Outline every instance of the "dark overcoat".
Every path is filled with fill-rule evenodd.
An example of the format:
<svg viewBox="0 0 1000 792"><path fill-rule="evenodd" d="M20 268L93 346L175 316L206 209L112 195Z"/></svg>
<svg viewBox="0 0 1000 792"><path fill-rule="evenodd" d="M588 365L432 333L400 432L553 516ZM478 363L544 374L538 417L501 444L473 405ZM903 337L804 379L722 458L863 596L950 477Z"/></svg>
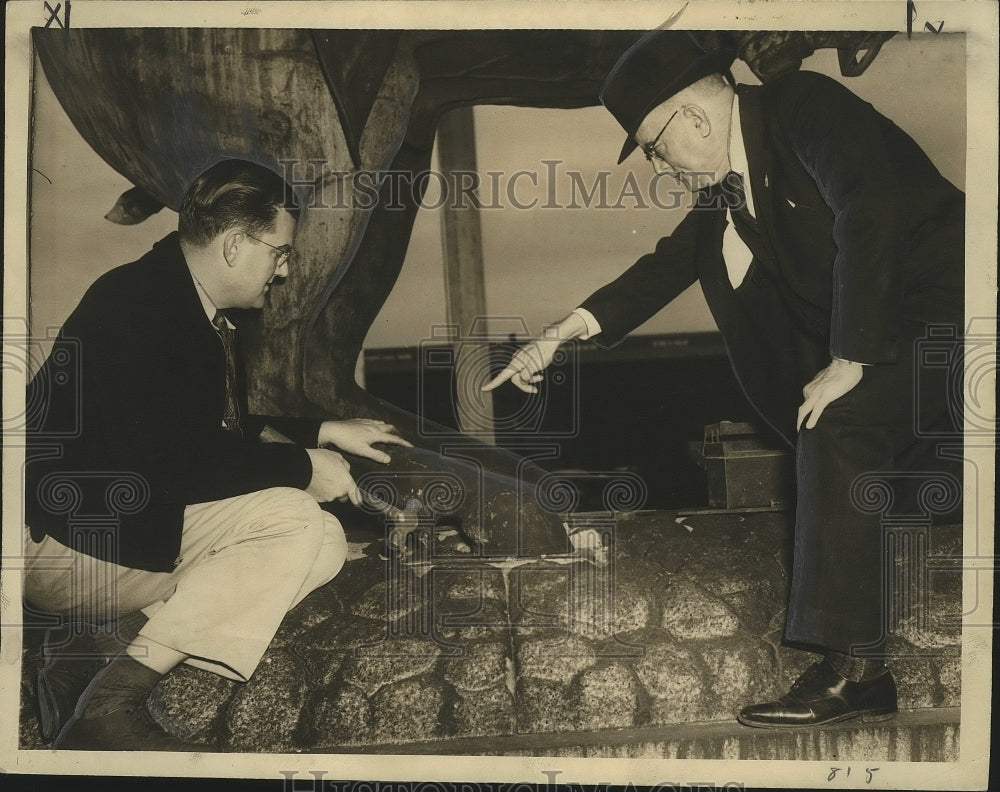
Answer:
<svg viewBox="0 0 1000 792"><path fill-rule="evenodd" d="M813 72L795 72L762 86L739 86L739 108L757 220L764 242L742 284L733 290L722 259L722 239L727 220L710 196L704 195L673 232L617 279L582 302L601 323L600 345L613 345L699 279L711 312L723 334L738 380L763 417L789 441L794 441L794 422L802 388L833 356L868 364L890 364L913 351L899 347L904 322L962 322L964 297L964 194L942 176L922 150L905 132L835 80Z"/></svg>

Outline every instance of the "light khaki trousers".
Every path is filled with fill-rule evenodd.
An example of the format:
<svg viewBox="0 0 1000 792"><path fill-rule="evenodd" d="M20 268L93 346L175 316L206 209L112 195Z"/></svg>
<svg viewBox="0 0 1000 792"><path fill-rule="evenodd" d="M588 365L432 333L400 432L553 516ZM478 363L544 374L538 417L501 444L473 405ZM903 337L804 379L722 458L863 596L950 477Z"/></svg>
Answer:
<svg viewBox="0 0 1000 792"><path fill-rule="evenodd" d="M47 536L40 544L26 539L25 599L33 606L92 624L110 620L141 610L150 618L139 635L189 656L188 663L243 682L250 678L286 613L312 591L332 579L341 569L348 553L343 529L335 517L321 510L313 498L300 489L274 488L222 500L191 505L185 509L180 556L172 573L158 573L124 567L75 551Z"/></svg>

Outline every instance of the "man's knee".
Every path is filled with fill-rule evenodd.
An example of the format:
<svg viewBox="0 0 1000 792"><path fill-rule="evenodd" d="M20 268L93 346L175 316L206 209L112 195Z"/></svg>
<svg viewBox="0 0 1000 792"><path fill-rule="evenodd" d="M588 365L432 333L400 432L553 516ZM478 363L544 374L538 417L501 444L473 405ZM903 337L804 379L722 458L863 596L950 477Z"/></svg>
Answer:
<svg viewBox="0 0 1000 792"><path fill-rule="evenodd" d="M324 512L320 546L310 558L310 564L301 589L293 604L296 604L310 592L322 586L334 578L340 571L346 561L348 549L346 537L339 521L331 515Z"/></svg>
<svg viewBox="0 0 1000 792"><path fill-rule="evenodd" d="M331 551L336 551L341 553L346 557L348 549L346 535L340 521L334 516L327 512L322 512L323 524L324 545L328 545Z"/></svg>
<svg viewBox="0 0 1000 792"><path fill-rule="evenodd" d="M338 519L329 513L323 512L323 541L314 566L319 576L325 578L324 583L337 575L345 563L348 553L348 546L346 536L342 526Z"/></svg>

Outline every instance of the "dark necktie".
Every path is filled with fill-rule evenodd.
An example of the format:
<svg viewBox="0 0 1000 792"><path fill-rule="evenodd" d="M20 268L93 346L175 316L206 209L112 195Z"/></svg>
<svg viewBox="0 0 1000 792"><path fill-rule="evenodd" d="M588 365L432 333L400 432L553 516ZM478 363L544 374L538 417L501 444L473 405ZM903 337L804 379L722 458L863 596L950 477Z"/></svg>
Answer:
<svg viewBox="0 0 1000 792"><path fill-rule="evenodd" d="M767 262L772 257L761 233L756 219L749 213L742 174L730 171L723 181L722 186L723 199L730 212L735 230L757 260Z"/></svg>
<svg viewBox="0 0 1000 792"><path fill-rule="evenodd" d="M236 394L236 376L234 346L234 334L227 321L225 316L221 311L217 311L212 322L216 332L222 342L225 353L226 363L226 390L225 409L223 417L223 427L242 438L242 431L239 420L239 409Z"/></svg>

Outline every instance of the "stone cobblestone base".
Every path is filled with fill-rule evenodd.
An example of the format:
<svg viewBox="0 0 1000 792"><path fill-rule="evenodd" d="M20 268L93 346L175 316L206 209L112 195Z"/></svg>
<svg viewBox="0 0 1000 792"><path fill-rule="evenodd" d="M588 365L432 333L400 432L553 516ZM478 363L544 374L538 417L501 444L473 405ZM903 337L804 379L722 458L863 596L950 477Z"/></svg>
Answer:
<svg viewBox="0 0 1000 792"><path fill-rule="evenodd" d="M733 715L742 705L781 694L815 657L781 645L790 558L789 516L779 513L691 516L681 521L668 512L632 516L603 526L611 552L605 565L567 558L507 561L474 559L456 536L443 535L439 554L415 566L368 556L348 562L341 574L289 613L250 683L238 684L184 665L172 671L154 691L150 707L163 727L188 739L211 740L227 751L379 751L403 744L472 745L484 739L531 739L531 745L573 755L642 755L648 751L724 757L735 751L788 753L782 742L736 725ZM902 710L941 710L959 706L960 576L944 562L960 554L959 528L934 528L929 554L942 561L909 599L890 643ZM849 741L900 746L923 733L889 727L856 736L808 735L809 755L850 749ZM31 706L38 642L25 651L21 746L41 747ZM734 733L687 744L684 737L652 739L650 730L686 727L695 732L714 725ZM921 724L921 729L952 729L938 736L958 743L955 725ZM617 733L615 740L574 741L574 734Z"/></svg>

